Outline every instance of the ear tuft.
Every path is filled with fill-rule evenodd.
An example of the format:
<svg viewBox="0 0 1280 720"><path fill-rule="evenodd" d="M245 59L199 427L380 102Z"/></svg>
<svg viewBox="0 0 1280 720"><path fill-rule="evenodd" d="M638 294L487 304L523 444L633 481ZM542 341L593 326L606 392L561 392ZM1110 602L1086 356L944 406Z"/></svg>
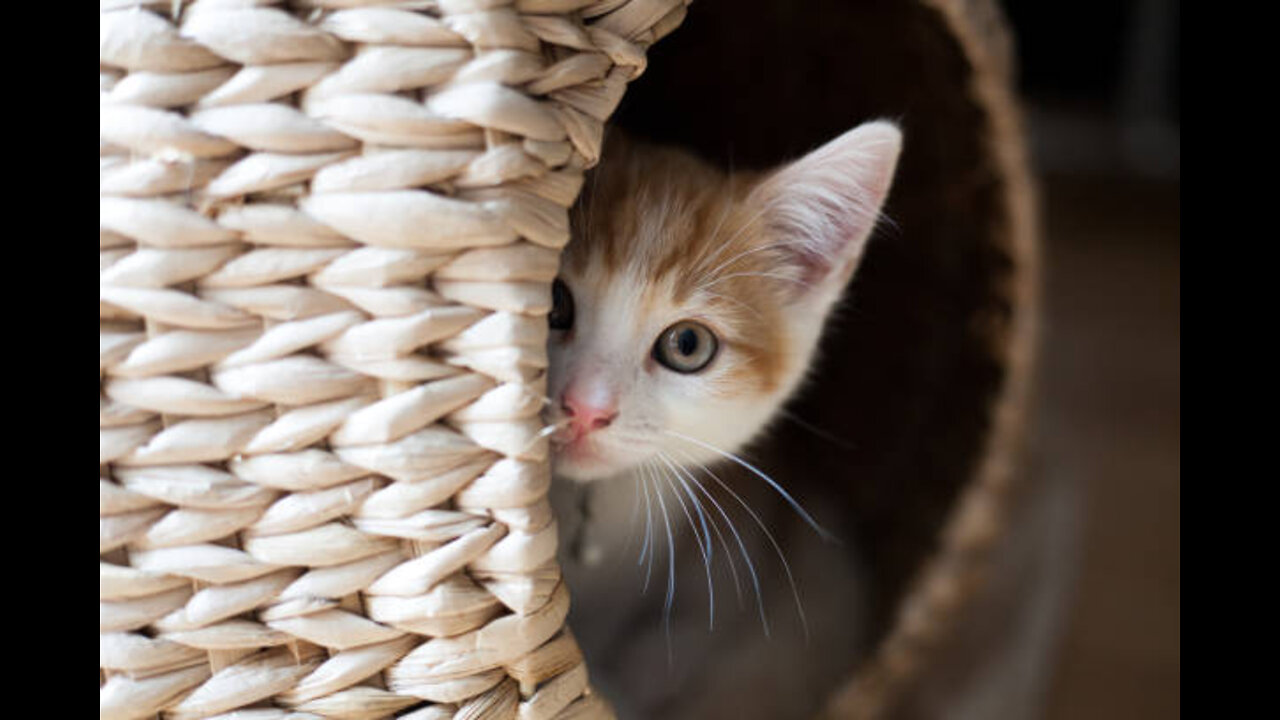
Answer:
<svg viewBox="0 0 1280 720"><path fill-rule="evenodd" d="M894 123L881 120L861 124L770 176L754 191L752 199L766 207L764 216L770 232L789 250L806 285L823 289L823 295L840 292L855 270L889 191L902 145L902 134Z"/></svg>

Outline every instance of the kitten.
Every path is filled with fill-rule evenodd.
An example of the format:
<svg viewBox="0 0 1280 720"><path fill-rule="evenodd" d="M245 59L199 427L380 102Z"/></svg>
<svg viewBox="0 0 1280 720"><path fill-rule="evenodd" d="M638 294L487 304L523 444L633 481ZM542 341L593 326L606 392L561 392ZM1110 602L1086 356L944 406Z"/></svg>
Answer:
<svg viewBox="0 0 1280 720"><path fill-rule="evenodd" d="M576 237L566 250L551 312L549 391L556 477L555 498L565 538L578 538L562 564L575 596L572 626L592 664L593 679L624 717L780 717L805 712L792 698L811 696L827 678L783 678L787 653L852 653L859 643L856 623L809 629L793 622L806 610L829 610L832 618L846 615L859 596L850 549L820 540L823 531L796 500L738 454L769 425L810 368L825 322L855 272L892 182L902 139L897 127L878 120L859 126L791 164L770 172L732 177L679 150L636 143L614 133L574 215ZM778 706L756 700L734 708L734 683L765 681L777 689ZM699 586L705 573L706 620L673 601L676 587ZM780 611L793 601L792 578L821 577L822 588L806 588L805 605L792 615ZM716 588L724 595L731 578L741 610L716 615ZM623 546L628 529L643 526L639 568ZM633 587L640 576L666 578L666 592L645 596ZM766 565L770 552L784 549L796 567ZM786 524L798 518L811 529L793 533ZM833 561L851 568L848 573L830 573ZM774 641L763 639L772 622Z"/></svg>

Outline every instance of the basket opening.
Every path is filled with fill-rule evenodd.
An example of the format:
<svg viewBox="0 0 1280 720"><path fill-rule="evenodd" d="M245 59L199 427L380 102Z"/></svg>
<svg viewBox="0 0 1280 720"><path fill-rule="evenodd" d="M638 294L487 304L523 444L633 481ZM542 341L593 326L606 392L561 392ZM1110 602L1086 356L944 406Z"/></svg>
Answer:
<svg viewBox="0 0 1280 720"><path fill-rule="evenodd" d="M944 17L927 5L887 0L869 2L765 0L751 3L694 3L681 30L651 51L649 70L631 87L614 121L637 136L688 147L725 167L762 168L796 157L862 121L884 116L902 123L906 147L886 211L891 220L876 231L845 308L830 325L816 373L753 455L801 499L811 483L841 482L843 503L822 518L855 545L869 572L869 626L872 643L888 630L909 583L925 559L939 550L939 531L961 488L970 481L985 450L992 410L1002 384L1007 330L1013 310L1007 299L1012 273L1005 181L994 160L985 111L971 94L972 69Z"/></svg>

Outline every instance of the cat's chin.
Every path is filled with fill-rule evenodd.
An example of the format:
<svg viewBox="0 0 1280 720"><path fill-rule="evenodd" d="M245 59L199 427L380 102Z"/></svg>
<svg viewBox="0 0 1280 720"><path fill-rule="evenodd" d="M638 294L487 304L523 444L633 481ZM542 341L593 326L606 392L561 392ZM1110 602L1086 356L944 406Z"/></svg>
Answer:
<svg viewBox="0 0 1280 720"><path fill-rule="evenodd" d="M636 465L630 462L620 462L610 458L593 448L574 443L566 446L555 447L552 459L553 472L558 476L582 483L604 480L624 474Z"/></svg>
<svg viewBox="0 0 1280 720"><path fill-rule="evenodd" d="M553 471L555 475L575 481L584 483L605 480L625 472L626 468L617 466L612 463L600 460L569 459L558 456L553 459Z"/></svg>

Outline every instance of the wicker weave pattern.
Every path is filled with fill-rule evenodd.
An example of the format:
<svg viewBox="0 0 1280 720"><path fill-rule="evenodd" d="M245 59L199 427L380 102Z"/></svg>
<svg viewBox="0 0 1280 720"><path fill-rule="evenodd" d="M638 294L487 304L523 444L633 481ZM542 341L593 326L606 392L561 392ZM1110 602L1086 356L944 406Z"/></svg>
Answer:
<svg viewBox="0 0 1280 720"><path fill-rule="evenodd" d="M569 600L555 562L556 528L545 495L550 482L542 427L548 287L569 234L567 212L599 151L603 126L630 80L644 70L644 48L680 24L687 0L359 0L146 2L101 0L101 479L101 717L374 718L541 718L609 715L605 702L591 694L580 652L564 625Z"/></svg>

